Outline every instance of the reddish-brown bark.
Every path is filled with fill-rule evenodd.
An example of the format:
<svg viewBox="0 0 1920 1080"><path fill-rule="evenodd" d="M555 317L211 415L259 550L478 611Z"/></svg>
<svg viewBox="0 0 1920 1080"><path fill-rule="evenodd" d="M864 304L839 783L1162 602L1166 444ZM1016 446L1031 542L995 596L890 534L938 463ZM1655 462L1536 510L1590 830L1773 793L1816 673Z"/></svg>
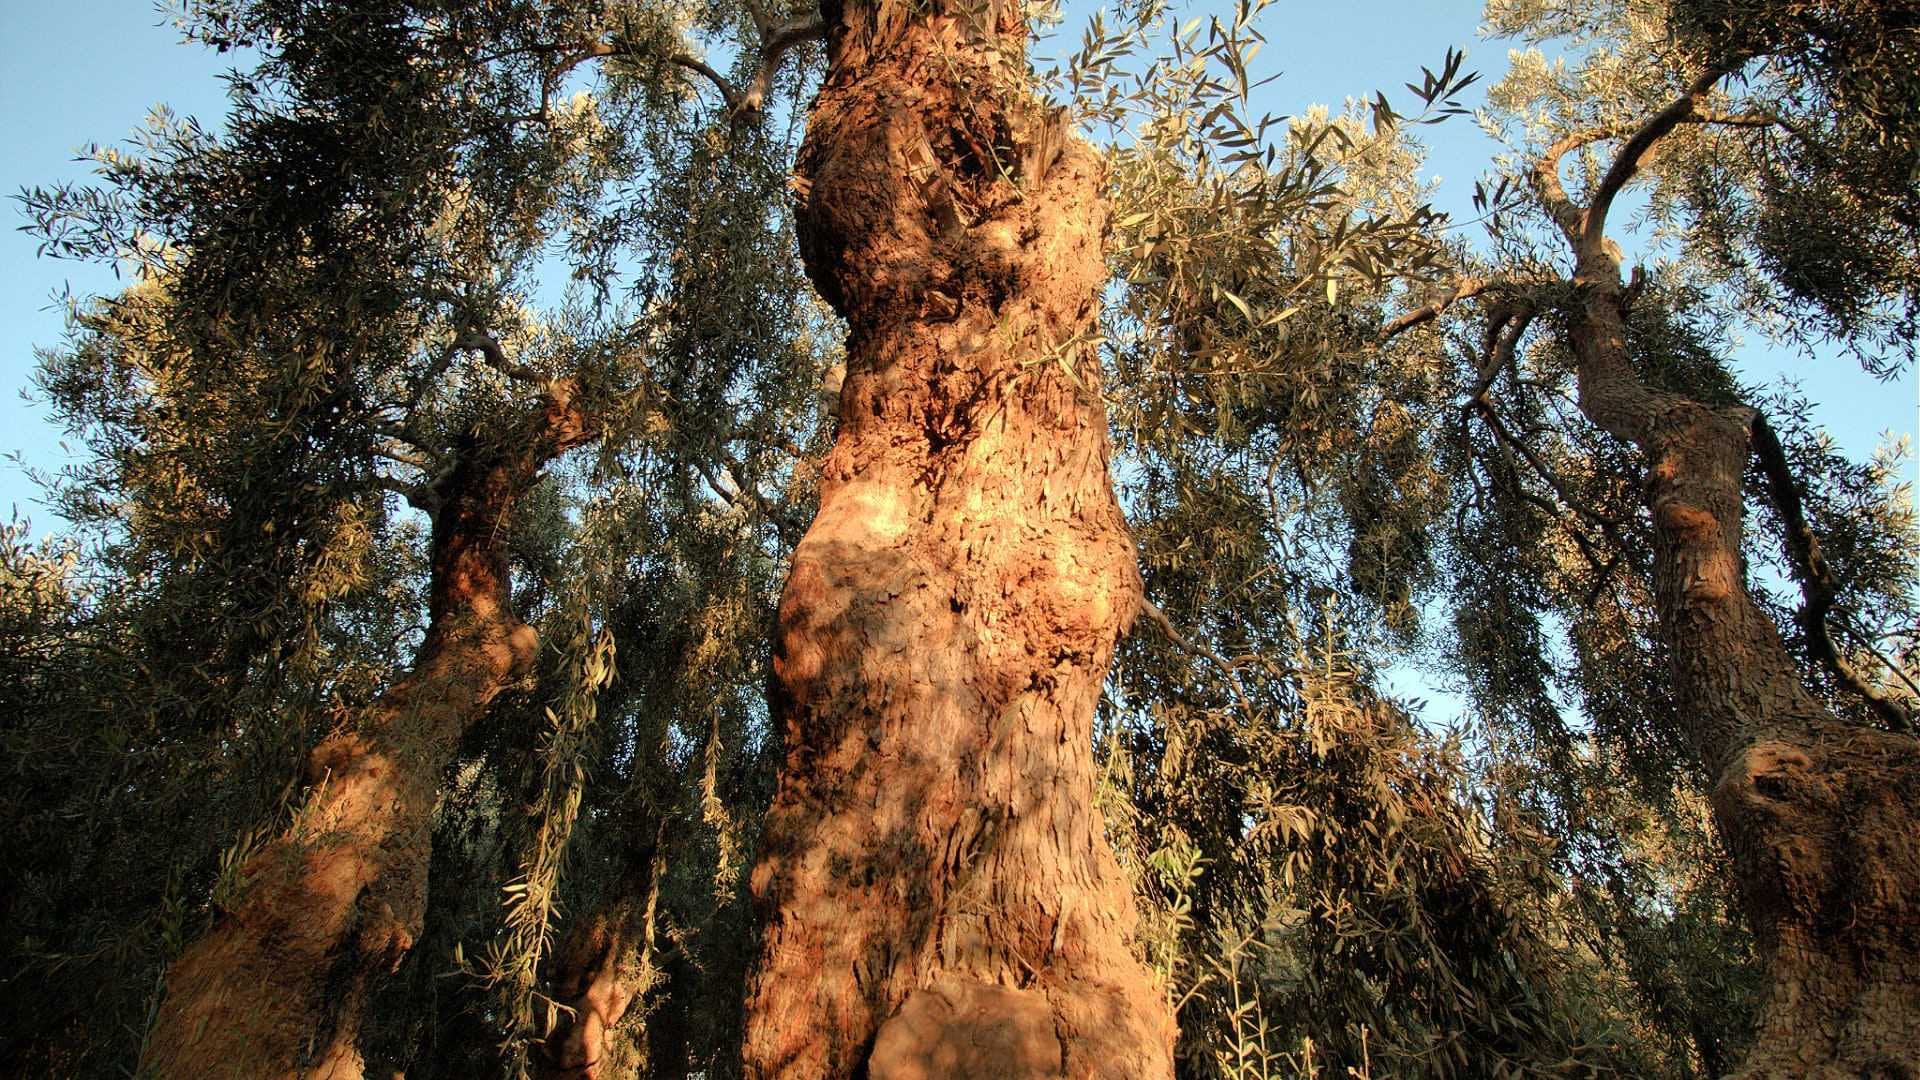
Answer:
<svg viewBox="0 0 1920 1080"><path fill-rule="evenodd" d="M1757 1034L1740 1077L1911 1077L1920 1069L1920 739L1843 722L1806 690L1774 624L1747 593L1742 547L1742 478L1750 450L1751 410L1719 409L1641 385L1628 360L1618 267L1606 252L1595 250L1583 262L1583 304L1572 325L1583 412L1597 424L1640 449L1647 463L1646 495L1655 531L1655 590L1660 628L1673 657L1675 682L1700 760L1712 782L1711 803L1767 967L1767 993Z"/></svg>
<svg viewBox="0 0 1920 1080"><path fill-rule="evenodd" d="M778 616L774 702L789 748L752 884L763 920L760 966L749 988L745 1062L749 1077L1170 1077L1174 1027L1165 994L1132 953L1133 901L1093 805L1092 715L1118 639L1140 606L1136 557L1107 475L1108 441L1095 364L1081 360L1106 275L1101 162L1023 89L1025 26L1010 4L984 12L984 27L939 3L829 6L829 67L798 163L803 253L814 281L851 327L837 441L823 465L818 516L797 549Z"/></svg>
<svg viewBox="0 0 1920 1080"><path fill-rule="evenodd" d="M444 771L462 735L498 694L531 672L537 637L512 611L504 523L515 502L533 486L544 463L590 436L589 424L564 383L556 383L517 428L467 440L455 469L442 486L432 545L429 628L412 669L370 706L363 722L322 742L311 755L312 788L292 827L247 860L241 899L172 964L142 1064L143 1073L171 1080L309 1078L357 1080L364 1070L357 1043L359 1014L373 979L395 970L419 935L425 908L433 807Z"/></svg>

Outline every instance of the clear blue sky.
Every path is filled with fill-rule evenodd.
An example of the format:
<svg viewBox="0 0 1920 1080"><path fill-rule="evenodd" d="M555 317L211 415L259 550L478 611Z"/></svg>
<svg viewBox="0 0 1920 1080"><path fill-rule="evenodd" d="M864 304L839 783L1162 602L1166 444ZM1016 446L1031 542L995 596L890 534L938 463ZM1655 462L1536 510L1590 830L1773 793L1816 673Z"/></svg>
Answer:
<svg viewBox="0 0 1920 1080"><path fill-rule="evenodd" d="M182 45L167 13L142 0L0 0L0 147L0 194L85 177L90 167L74 158L85 143L112 143L130 136L157 102L216 127L226 103L219 75L233 58ZM1278 113L1296 112L1316 101L1337 105L1343 97L1416 80L1420 65L1437 66L1448 45L1468 49L1467 67L1483 72L1483 86L1497 80L1505 66L1507 43L1476 40L1479 0L1383 0L1342 4L1281 0L1265 22L1269 43L1258 63L1283 75L1264 90L1262 107ZM15 227L25 222L17 203L7 200L0 238L0 274L9 284L0 302L0 455L18 453L31 467L54 469L68 457L41 406L21 400L34 364L34 348L59 342L63 316L55 295L67 286L80 295L114 291L117 282L105 267L35 258L35 241ZM1768 382L1782 372L1802 378L1835 440L1855 458L1869 454L1884 430L1913 433L1919 411L1913 374L1882 384L1840 363L1809 363L1801 358L1749 347L1739 355L1749 381ZM1491 147L1467 122L1457 121L1432 131L1431 173L1444 177L1441 207L1461 212ZM15 506L43 532L54 526L17 463L0 459L0 521Z"/></svg>

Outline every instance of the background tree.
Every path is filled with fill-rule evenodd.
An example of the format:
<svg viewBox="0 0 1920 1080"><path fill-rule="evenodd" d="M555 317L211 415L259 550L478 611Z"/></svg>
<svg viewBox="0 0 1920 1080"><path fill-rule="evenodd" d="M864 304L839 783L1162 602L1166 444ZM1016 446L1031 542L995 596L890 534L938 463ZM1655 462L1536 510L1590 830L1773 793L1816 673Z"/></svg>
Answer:
<svg viewBox="0 0 1920 1080"><path fill-rule="evenodd" d="M1914 45L1907 19L1895 9L1861 22L1762 6L1732 35L1706 11L1597 5L1575 12L1504 3L1489 9L1497 27L1540 40L1564 35L1585 51L1579 65L1555 66L1525 55L1490 99L1525 128L1526 172L1545 231L1532 233L1496 215L1497 263L1394 326L1398 329L1469 293L1482 296L1486 324L1467 401L1509 460L1525 459L1541 503L1557 503L1616 540L1614 556L1567 529L1597 571L1596 600L1622 557L1639 563L1650 587L1629 622L1655 629L1672 674L1673 725L1662 740L1687 746L1705 782L1768 976L1757 1039L1745 1059L1753 1076L1860 1070L1914 1056L1903 1035L1913 984L1906 884L1916 868L1904 823L1912 815L1910 709L1896 668L1865 666L1884 638L1856 623L1851 647L1835 644L1833 612L1872 612L1896 626L1911 621L1912 561L1875 555L1910 545L1911 517L1892 499L1854 494L1877 485L1872 471L1798 476L1790 464L1834 465L1806 442L1793 456L1727 372L1722 342L1730 322L1745 316L1803 343L1831 334L1874 367L1911 362L1912 276L1902 256L1874 262L1893 236L1910 236L1912 185L1888 182L1902 170L1900 123L1884 110L1836 108L1844 94L1896 88L1905 73L1864 74L1860 54L1823 53L1838 25L1879 41L1878 58L1894 62ZM1750 460L1758 494L1781 529L1782 568L1802 585L1798 617L1753 599L1741 526ZM1677 257L1628 277L1607 225L1627 183L1643 170L1656 180L1648 212ZM1860 150L1858 123L1882 126L1885 152L1871 171L1827 174L1820 198L1810 194L1813 156ZM1545 423L1556 387L1577 381L1581 413L1619 443L1586 448L1584 433ZM1585 652L1633 639L1587 616L1571 619ZM1859 555L1843 598L1818 537ZM1559 336L1527 353L1521 348L1538 319ZM1819 492L1826 520L1809 524L1804 489ZM1817 285L1847 261L1846 285ZM1570 195L1565 167L1578 161L1581 179ZM1647 526L1632 498L1643 482ZM1573 477L1553 466L1570 454ZM1482 625L1512 625L1504 612Z"/></svg>

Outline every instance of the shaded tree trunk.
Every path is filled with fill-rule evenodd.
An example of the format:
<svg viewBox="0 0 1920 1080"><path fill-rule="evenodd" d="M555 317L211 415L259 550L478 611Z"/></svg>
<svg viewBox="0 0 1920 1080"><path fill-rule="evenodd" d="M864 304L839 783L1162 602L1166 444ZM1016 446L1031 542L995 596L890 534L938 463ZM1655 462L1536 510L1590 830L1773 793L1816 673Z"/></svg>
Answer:
<svg viewBox="0 0 1920 1080"><path fill-rule="evenodd" d="M396 969L420 934L425 907L433 812L442 777L463 734L501 692L531 673L537 650L536 635L511 611L506 519L550 459L589 438L590 426L565 383L555 383L531 413L510 430L464 439L455 468L440 489L432 540L429 627L412 669L374 702L357 728L328 737L311 754L312 788L290 829L247 860L241 899L171 965L142 1064L144 1073L173 1080L219 1077L358 1079L365 1068L356 1044L361 1011L372 980Z"/></svg>
<svg viewBox="0 0 1920 1080"><path fill-rule="evenodd" d="M796 550L780 608L774 662L775 708L789 748L752 883L763 924L759 968L749 986L745 1062L749 1077L1169 1077L1174 1026L1166 996L1130 950L1135 909L1093 803L1091 720L1116 644L1140 605L1136 557L1107 475L1108 437L1088 338L1097 317L1107 219L1099 159L1025 89L1025 25L1010 3L976 13L884 0L826 7L830 64L799 159L802 249L810 276L850 326L838 439L823 465L818 515Z"/></svg>
<svg viewBox="0 0 1920 1080"><path fill-rule="evenodd" d="M1655 531L1655 592L1660 629L1672 652L1676 686L1696 750L1711 782L1711 803L1766 966L1768 985L1757 1035L1738 1076L1757 1078L1920 1076L1920 739L1842 721L1806 689L1776 627L1747 593L1742 548L1743 480L1755 414L1743 408L1719 409L1643 386L1629 363L1618 258L1594 243L1581 261L1582 304L1571 325L1582 411L1597 425L1640 449L1647 465L1646 496Z"/></svg>
<svg viewBox="0 0 1920 1080"><path fill-rule="evenodd" d="M628 1080L651 1074L644 1037L621 1037L620 1025L662 977L656 963L657 908L665 865L664 837L657 833L629 854L629 866L605 904L582 920L566 935L555 962L556 1000L573 1010L546 1039L539 1063L540 1075L548 1080Z"/></svg>

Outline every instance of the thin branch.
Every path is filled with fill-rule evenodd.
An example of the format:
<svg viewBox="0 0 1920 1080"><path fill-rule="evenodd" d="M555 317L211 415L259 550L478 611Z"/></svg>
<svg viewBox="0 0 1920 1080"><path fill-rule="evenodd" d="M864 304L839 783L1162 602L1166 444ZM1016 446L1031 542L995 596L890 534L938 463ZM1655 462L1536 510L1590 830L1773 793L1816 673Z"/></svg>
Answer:
<svg viewBox="0 0 1920 1080"><path fill-rule="evenodd" d="M722 483L712 463L702 460L696 460L691 463L696 472L703 478L711 489L725 501L737 503L743 500L744 490L736 483Z"/></svg>
<svg viewBox="0 0 1920 1080"><path fill-rule="evenodd" d="M1888 668L1889 672L1901 681L1916 697L1920 699L1920 684L1916 684L1903 668L1879 650L1869 638L1842 622L1841 630L1850 637L1862 648L1881 663Z"/></svg>
<svg viewBox="0 0 1920 1080"><path fill-rule="evenodd" d="M1536 452L1524 441L1518 438L1509 430L1493 408L1483 398L1472 401L1469 405L1482 416L1489 428L1502 443L1511 447L1521 455L1541 478L1552 488L1563 504L1602 527L1617 546L1625 546L1617 532L1621 523L1615 518L1600 511L1575 494L1568 483L1538 457Z"/></svg>
<svg viewBox="0 0 1920 1080"><path fill-rule="evenodd" d="M1387 325L1380 335L1379 342L1384 344L1412 327L1431 321L1442 314L1455 303L1477 296L1497 284L1492 279L1464 277L1457 280L1451 291L1426 304L1406 312Z"/></svg>
<svg viewBox="0 0 1920 1080"><path fill-rule="evenodd" d="M724 450L718 453L719 463L724 472L716 472L713 463L702 460L693 461L693 467L713 491L728 502L754 513L774 526L782 541L789 546L796 544L805 531L805 523L797 521L787 509L766 498L756 486L740 481L746 471L741 463Z"/></svg>
<svg viewBox="0 0 1920 1080"><path fill-rule="evenodd" d="M796 518L788 507L768 499L755 484L742 483L740 478L749 475L743 463L723 448L720 452L720 458L734 482L757 506L762 516L772 523L784 543L791 547L796 545L805 532L807 523Z"/></svg>
<svg viewBox="0 0 1920 1080"><path fill-rule="evenodd" d="M1203 643L1196 645L1183 636L1166 613L1150 600L1142 596L1140 602L1142 611L1167 637L1173 644L1192 655L1204 657L1217 666L1226 677L1239 704L1249 718L1257 715L1233 665L1222 658L1209 646Z"/></svg>
<svg viewBox="0 0 1920 1080"><path fill-rule="evenodd" d="M396 444L401 444L415 449L426 455L431 455L436 452L436 448L420 441L414 432L410 431L405 425L382 422L376 420L369 423L372 431Z"/></svg>
<svg viewBox="0 0 1920 1080"><path fill-rule="evenodd" d="M680 43L678 47L655 54L660 61L701 76L716 88L730 117L739 118L761 110L786 52L800 43L826 36L825 24L816 13L776 23L761 4L750 2L746 5L759 40L761 59L754 76L744 90ZM587 61L619 56L639 58L651 51L636 47L617 32L608 37L590 40L571 48L564 45L533 46L519 51L560 57L542 77L539 107L535 113L510 118L515 123L549 120L552 95L568 74Z"/></svg>
<svg viewBox="0 0 1920 1080"><path fill-rule="evenodd" d="M411 440L404 432L411 429L413 418L430 387L442 377L459 351L457 341L448 344L434 362L413 384L401 421L401 431L393 433L393 437Z"/></svg>
<svg viewBox="0 0 1920 1080"><path fill-rule="evenodd" d="M1484 403L1486 394L1499 372L1511 362L1518 344L1535 318L1536 312L1530 304L1523 302L1490 314L1482 349L1487 358L1467 399L1467 404Z"/></svg>
<svg viewBox="0 0 1920 1080"><path fill-rule="evenodd" d="M1609 206L1621 187L1632 177L1650 147L1680 122L1741 127L1786 126L1779 118L1762 111L1736 114L1697 110L1697 98L1739 64L1734 64L1704 73L1686 92L1639 126L1624 123L1603 125L1569 133L1546 149L1534 164L1530 178L1552 218L1570 241L1583 251L1601 235ZM1591 144L1628 135L1628 139L1593 194L1590 208L1584 209L1572 201L1560 180L1560 166L1566 155Z"/></svg>
<svg viewBox="0 0 1920 1080"><path fill-rule="evenodd" d="M1816 659L1840 682L1862 698L1883 722L1895 730L1913 730L1911 711L1868 683L1839 652L1829 630L1828 618L1837 602L1837 583L1805 513L1803 500L1783 447L1767 419L1756 411L1750 430L1752 448L1766 479L1768 493L1783 526L1792 572L1801 587L1802 604L1796 617Z"/></svg>
<svg viewBox="0 0 1920 1080"><path fill-rule="evenodd" d="M1644 265L1635 265L1632 270L1630 280L1621 295L1620 306L1623 315L1630 311L1638 301L1646 285L1647 277Z"/></svg>
<svg viewBox="0 0 1920 1080"><path fill-rule="evenodd" d="M666 54L665 61L701 75L713 83L718 90L729 114L738 114L742 109L743 99L740 93L730 81L706 63L685 52Z"/></svg>

